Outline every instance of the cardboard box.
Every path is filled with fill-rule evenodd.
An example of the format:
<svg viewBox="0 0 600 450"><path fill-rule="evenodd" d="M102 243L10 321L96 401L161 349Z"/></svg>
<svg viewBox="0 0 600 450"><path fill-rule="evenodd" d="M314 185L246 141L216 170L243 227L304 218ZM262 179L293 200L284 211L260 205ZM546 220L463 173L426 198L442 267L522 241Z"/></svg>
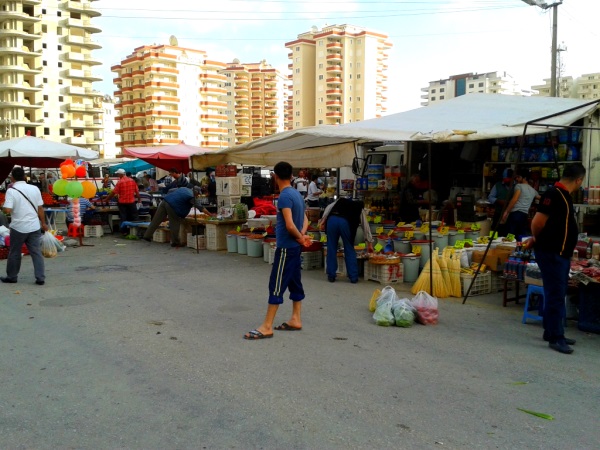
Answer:
<svg viewBox="0 0 600 450"><path fill-rule="evenodd" d="M484 251L482 250L477 250L473 251L472 260L473 263L478 263L482 262L486 265L488 269L493 271L500 272L504 270L504 266L512 252L512 250L498 249L490 249L486 255L485 260L483 259Z"/></svg>

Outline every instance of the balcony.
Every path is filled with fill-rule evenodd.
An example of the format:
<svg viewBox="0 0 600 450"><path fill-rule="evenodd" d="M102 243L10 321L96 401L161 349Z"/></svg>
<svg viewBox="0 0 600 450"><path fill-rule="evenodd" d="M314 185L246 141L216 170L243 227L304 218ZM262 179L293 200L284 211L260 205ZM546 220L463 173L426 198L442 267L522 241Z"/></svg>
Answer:
<svg viewBox="0 0 600 450"><path fill-rule="evenodd" d="M77 120L71 120L67 121L67 128L76 128L97 129L102 129L103 125L102 120L96 119L91 121Z"/></svg>
<svg viewBox="0 0 600 450"><path fill-rule="evenodd" d="M199 89L200 92L204 94L225 95L226 95L227 91L227 90L222 88L216 87L204 87Z"/></svg>
<svg viewBox="0 0 600 450"><path fill-rule="evenodd" d="M20 38L25 40L30 39L34 40L41 39L41 34L35 34L26 30L20 30L11 28L7 29L2 28L0 31L0 37L13 37Z"/></svg>
<svg viewBox="0 0 600 450"><path fill-rule="evenodd" d="M236 93L241 92L248 92L248 87L243 85L236 84L236 85L234 88L234 90Z"/></svg>
<svg viewBox="0 0 600 450"><path fill-rule="evenodd" d="M234 115L234 116L236 119L249 118L249 114L247 113L239 113L239 112Z"/></svg>
<svg viewBox="0 0 600 450"><path fill-rule="evenodd" d="M326 90L326 92L327 95L338 96L342 95L342 90L340 89L330 89Z"/></svg>
<svg viewBox="0 0 600 450"><path fill-rule="evenodd" d="M264 133L262 132L253 132L252 135L253 138L259 138L264 136Z"/></svg>
<svg viewBox="0 0 600 450"><path fill-rule="evenodd" d="M340 118L342 117L342 113L338 111L333 111L335 112L330 112L326 113L326 117L331 118Z"/></svg>
<svg viewBox="0 0 600 450"><path fill-rule="evenodd" d="M2 89L5 90L13 90L27 92L39 92L43 90L43 88L42 87L32 86L28 83L26 82L21 83L23 84L16 84L12 83L8 84L2 84Z"/></svg>
<svg viewBox="0 0 600 450"><path fill-rule="evenodd" d="M11 72L29 74L41 74L43 70L34 68L35 69L31 69L26 65L0 65L0 73Z"/></svg>
<svg viewBox="0 0 600 450"><path fill-rule="evenodd" d="M342 102L338 100L331 100L326 102L327 107L340 106L342 105Z"/></svg>
<svg viewBox="0 0 600 450"><path fill-rule="evenodd" d="M201 127L200 132L205 135L219 135L228 133L226 128L220 128L216 127L212 128L205 127L207 128L202 128Z"/></svg>
<svg viewBox="0 0 600 450"><path fill-rule="evenodd" d="M337 73L341 73L342 71L342 67L338 65L331 65L333 66L328 66L326 69L327 72Z"/></svg>
<svg viewBox="0 0 600 450"><path fill-rule="evenodd" d="M179 70L175 68L171 67L155 66L150 66L152 67L147 67L144 69L144 73L148 73L151 75L158 74L173 75L177 75L179 74Z"/></svg>
<svg viewBox="0 0 600 450"><path fill-rule="evenodd" d="M201 114L200 117L201 120L210 121L218 121L220 122L225 121L229 118L226 115L222 114Z"/></svg>
<svg viewBox="0 0 600 450"><path fill-rule="evenodd" d="M18 21L34 23L42 21L41 17L35 17L28 14L22 12L5 10L0 10L0 21L11 20L18 20Z"/></svg>
<svg viewBox="0 0 600 450"><path fill-rule="evenodd" d="M338 77L334 77L330 78L327 78L326 81L329 84L342 84L343 81L342 78Z"/></svg>
<svg viewBox="0 0 600 450"><path fill-rule="evenodd" d="M90 2L85 0L83 1L67 1L67 10L76 12L83 13L89 17L97 17L102 16L100 12L92 6Z"/></svg>
<svg viewBox="0 0 600 450"><path fill-rule="evenodd" d="M331 53L326 56L326 60L329 61L341 61L342 59L342 54L340 53Z"/></svg>
<svg viewBox="0 0 600 450"><path fill-rule="evenodd" d="M202 81L215 82L221 83L219 82L226 82L228 78L224 75L213 73L209 73L211 74L200 74L198 78Z"/></svg>
<svg viewBox="0 0 600 450"><path fill-rule="evenodd" d="M63 72L66 78L82 79L87 80L92 82L95 81L102 81L102 78L94 75L91 71L85 70L73 69L69 69Z"/></svg>
<svg viewBox="0 0 600 450"><path fill-rule="evenodd" d="M62 27L69 28L79 28L83 29L87 32L92 33L100 33L102 30L98 27L92 24L90 20L75 19L71 18L66 18L68 19L64 19L60 22Z"/></svg>
<svg viewBox="0 0 600 450"><path fill-rule="evenodd" d="M249 129L249 125L250 124L246 123L239 122L235 124L237 129Z"/></svg>
<svg viewBox="0 0 600 450"><path fill-rule="evenodd" d="M74 136L65 138L64 142L68 144L75 145L86 145L87 143L86 137L82 136L77 137Z"/></svg>
<svg viewBox="0 0 600 450"><path fill-rule="evenodd" d="M0 48L0 55L7 54L18 56L24 56L22 57L32 56L34 57L43 55L41 51L36 51L32 48L24 45L20 46L7 46L1 43Z"/></svg>
<svg viewBox="0 0 600 450"><path fill-rule="evenodd" d="M236 75L234 78L234 80L236 83L240 83L247 84L248 82L249 81L247 76Z"/></svg>
<svg viewBox="0 0 600 450"><path fill-rule="evenodd" d="M328 49L342 49L343 46L342 45L340 42L333 42L326 45L327 50Z"/></svg>
<svg viewBox="0 0 600 450"><path fill-rule="evenodd" d="M161 124L157 124L149 123L151 124L146 124L146 130L153 131L179 131L180 127L177 125Z"/></svg>
<svg viewBox="0 0 600 450"><path fill-rule="evenodd" d="M148 96L144 98L146 99L138 99L146 102L150 102L150 105L151 109L154 105L153 101L154 102L165 104L175 104L175 105L180 103L180 99L178 97L170 96L164 96L160 95L162 96Z"/></svg>

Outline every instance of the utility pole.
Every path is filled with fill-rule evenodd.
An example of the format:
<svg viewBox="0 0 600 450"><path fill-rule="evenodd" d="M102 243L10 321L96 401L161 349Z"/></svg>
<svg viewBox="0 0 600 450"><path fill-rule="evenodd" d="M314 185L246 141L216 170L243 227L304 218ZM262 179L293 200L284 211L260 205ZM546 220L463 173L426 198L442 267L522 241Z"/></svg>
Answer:
<svg viewBox="0 0 600 450"><path fill-rule="evenodd" d="M562 4L562 0L548 5L544 0L521 0L525 3L531 6L538 6L544 10L553 9L552 41L551 58L551 76L550 97L557 97L557 55L558 51L557 46L557 28L558 10L558 6Z"/></svg>

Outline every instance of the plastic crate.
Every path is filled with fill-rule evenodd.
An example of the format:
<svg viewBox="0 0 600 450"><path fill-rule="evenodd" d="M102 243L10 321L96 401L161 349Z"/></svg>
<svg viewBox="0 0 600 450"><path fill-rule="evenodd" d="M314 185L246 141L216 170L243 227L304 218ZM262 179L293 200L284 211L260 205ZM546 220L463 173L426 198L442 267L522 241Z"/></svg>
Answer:
<svg viewBox="0 0 600 450"><path fill-rule="evenodd" d="M206 224L205 228L207 233L205 234L206 240L206 248L209 250L223 250L227 249L227 232L235 228L235 225L226 225Z"/></svg>
<svg viewBox="0 0 600 450"><path fill-rule="evenodd" d="M191 233L187 233L187 247L200 250L206 249L206 240L205 235L194 235Z"/></svg>
<svg viewBox="0 0 600 450"><path fill-rule="evenodd" d="M85 225L84 228L84 237L102 237L104 233L102 225Z"/></svg>
<svg viewBox="0 0 600 450"><path fill-rule="evenodd" d="M337 261L338 267L336 273L336 274L345 276L347 275L344 256L337 255ZM326 255L325 253L324 260L324 272L327 273L327 260Z"/></svg>
<svg viewBox="0 0 600 450"><path fill-rule="evenodd" d="M403 263L386 265L380 264L373 264L366 261L364 265L364 280L371 280L379 282L381 284L403 283Z"/></svg>
<svg viewBox="0 0 600 450"><path fill-rule="evenodd" d="M469 294L471 296L482 295L491 293L492 289L491 284L491 272L490 271L478 274L476 278ZM474 276L469 274L462 273L460 274L461 280L461 284L462 290L461 295L464 296L473 282Z"/></svg>
<svg viewBox="0 0 600 450"><path fill-rule="evenodd" d="M153 240L154 242L163 243L170 242L170 230L159 229L154 232L153 236Z"/></svg>
<svg viewBox="0 0 600 450"><path fill-rule="evenodd" d="M320 269L323 264L323 259L321 251L316 251L312 252L301 252L301 266L302 270L309 270Z"/></svg>

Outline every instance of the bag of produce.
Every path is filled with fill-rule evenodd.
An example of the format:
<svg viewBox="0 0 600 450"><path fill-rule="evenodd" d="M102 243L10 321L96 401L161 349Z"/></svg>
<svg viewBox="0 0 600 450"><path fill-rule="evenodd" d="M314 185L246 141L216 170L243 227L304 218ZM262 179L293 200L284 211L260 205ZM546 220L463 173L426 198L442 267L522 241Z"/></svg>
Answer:
<svg viewBox="0 0 600 450"><path fill-rule="evenodd" d="M424 291L419 291L411 301L411 305L415 308L418 322L424 325L432 324L433 325L437 324L439 315L437 299Z"/></svg>
<svg viewBox="0 0 600 450"><path fill-rule="evenodd" d="M392 312L394 316L395 320L395 325L401 327L411 327L415 320L415 311L413 307L410 303L408 299L399 299L393 303L392 308Z"/></svg>
<svg viewBox="0 0 600 450"><path fill-rule="evenodd" d="M381 292L376 302L377 306L373 318L378 326L386 326L386 327L394 324L395 320L392 311L393 302L397 299L397 295L394 289L390 286L386 286Z"/></svg>
<svg viewBox="0 0 600 450"><path fill-rule="evenodd" d="M42 255L46 258L52 258L56 257L58 252L57 247L55 244L56 239L50 232L46 232L42 234L41 241L41 249Z"/></svg>
<svg viewBox="0 0 600 450"><path fill-rule="evenodd" d="M377 300L379 297L381 293L381 290L377 289L376 288L372 295L371 299L369 303L369 311L374 313L377 307Z"/></svg>

